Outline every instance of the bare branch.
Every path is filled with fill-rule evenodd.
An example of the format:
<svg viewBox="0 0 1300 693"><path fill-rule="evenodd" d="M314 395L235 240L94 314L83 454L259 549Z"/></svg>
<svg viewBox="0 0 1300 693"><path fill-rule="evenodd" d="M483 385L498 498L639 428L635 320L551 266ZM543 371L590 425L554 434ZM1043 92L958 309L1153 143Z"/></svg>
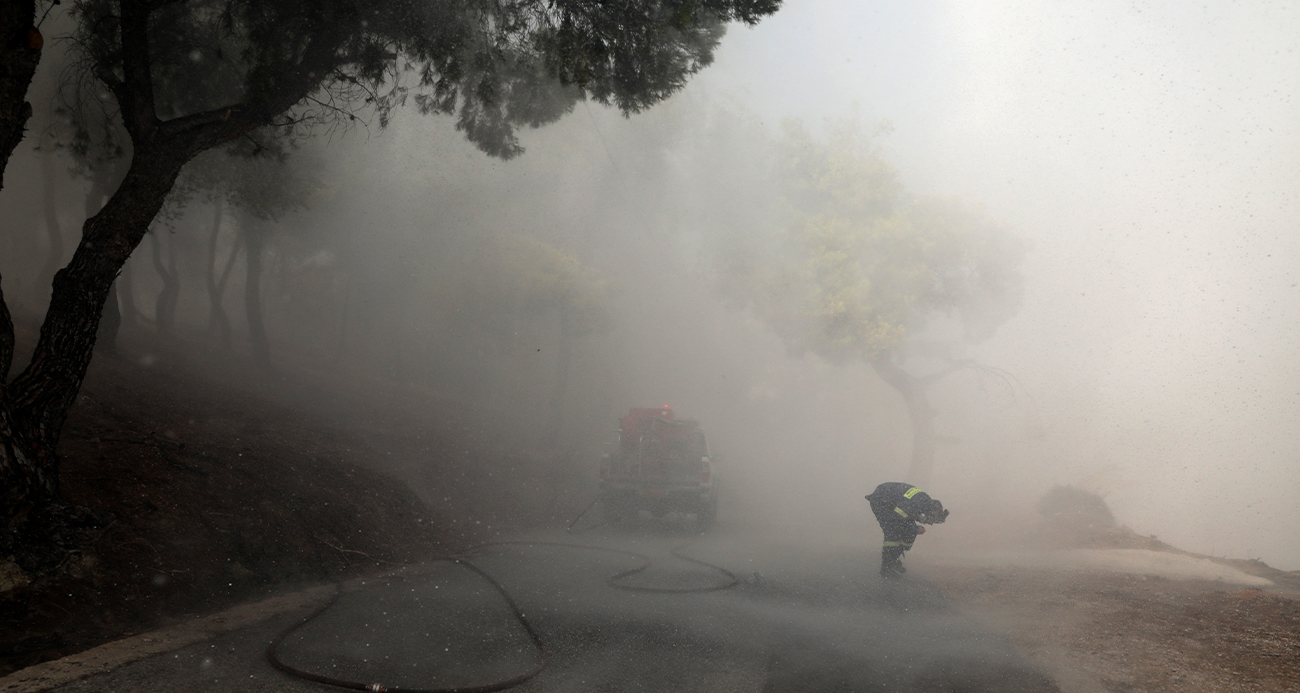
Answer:
<svg viewBox="0 0 1300 693"><path fill-rule="evenodd" d="M150 59L148 32L149 17L151 10L149 3L139 0L121 0L121 37L122 63L124 78L118 87L114 87L112 82L106 82L118 96L125 124L133 139L138 142L151 135L157 123Z"/></svg>

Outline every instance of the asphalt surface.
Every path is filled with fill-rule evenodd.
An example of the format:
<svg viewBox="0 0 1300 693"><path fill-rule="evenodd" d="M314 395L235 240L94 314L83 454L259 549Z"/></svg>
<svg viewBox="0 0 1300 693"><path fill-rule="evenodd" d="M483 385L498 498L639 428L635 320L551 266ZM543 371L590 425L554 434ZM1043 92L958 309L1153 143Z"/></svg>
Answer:
<svg viewBox="0 0 1300 693"><path fill-rule="evenodd" d="M1056 691L1054 683L1020 659L999 634L987 632L954 611L927 581L923 566L899 581L882 582L875 573L878 554L861 546L779 542L720 528L700 538L672 525L645 521L632 528L600 528L576 534L536 534L519 540L570 543L582 546L505 545L486 548L469 559L505 589L541 638L546 658L542 672L511 690L526 692L593 691L737 691L1025 692ZM318 692L344 689L292 676L274 668L265 656L268 644L287 631L276 652L286 665L316 675L388 687L423 690L483 686L534 670L543 656L505 599L487 579L462 564L439 561L378 579L348 584L325 609L303 623L322 601L52 689L66 693L258 691ZM723 572L673 556L670 550L726 568L741 582L725 590L673 593L642 592L612 587L608 578L641 565L637 557L593 547L635 552L650 558L650 568L617 581L618 586L702 591L731 581Z"/></svg>

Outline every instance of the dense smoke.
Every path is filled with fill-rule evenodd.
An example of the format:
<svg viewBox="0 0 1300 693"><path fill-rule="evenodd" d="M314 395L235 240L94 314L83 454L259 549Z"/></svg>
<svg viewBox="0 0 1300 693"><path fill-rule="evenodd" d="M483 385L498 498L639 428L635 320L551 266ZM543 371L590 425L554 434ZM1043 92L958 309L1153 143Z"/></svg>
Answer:
<svg viewBox="0 0 1300 693"><path fill-rule="evenodd" d="M838 122L879 133L873 141L909 196L955 196L1025 242L1023 298L983 341L950 339L962 331L940 313L914 330L905 363L923 376L960 357L987 367L953 374L930 390L940 443L929 487L961 517L995 509L1023 515L1055 484L1073 484L1105 496L1119 522L1192 550L1300 567L1300 555L1280 527L1295 526L1297 396L1295 267L1299 259L1295 111L1300 59L1292 45L1298 18L1263 6L1228 17L1211 8L1090 7L1071 18L992 3L935 9L824 3L789 7L769 22L727 37L715 66L679 96L630 120L585 102L560 123L520 135L527 154L507 163L487 158L465 142L449 121L399 111L389 129L362 124L289 152L281 166L319 177L304 200L264 220L216 210L200 193L140 246L119 283L129 329L157 329L168 270L179 276L175 331L212 339L206 271L248 250L248 233L265 234L260 303L271 345L341 369L443 394L516 424L520 444L572 449L591 466L627 407L667 405L705 424L720 462L725 506L756 522L828 535L869 530L863 492L908 472L912 424L901 399L862 359L836 363L790 345L752 305L727 291L727 269L781 212L774 160L785 117L800 118L814 140L825 142ZM67 155L51 153L55 186L44 189L33 136L10 162L0 254L6 296L30 332L49 297L45 267L57 223L65 261L86 210L89 182L70 175ZM248 264L239 258L223 285L237 352L254 349L245 317ZM35 134L50 130L59 62L44 62L33 93ZM951 346L943 359L923 347L939 340Z"/></svg>

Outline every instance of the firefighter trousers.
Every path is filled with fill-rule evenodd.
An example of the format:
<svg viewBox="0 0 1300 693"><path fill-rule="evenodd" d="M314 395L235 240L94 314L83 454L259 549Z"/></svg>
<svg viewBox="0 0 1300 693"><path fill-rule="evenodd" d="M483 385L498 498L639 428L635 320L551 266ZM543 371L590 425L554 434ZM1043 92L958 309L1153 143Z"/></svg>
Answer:
<svg viewBox="0 0 1300 693"><path fill-rule="evenodd" d="M918 533L917 526L914 521L899 516L891 505L887 505L870 498L872 510L881 527L884 537L882 549L882 570L898 564L905 551L909 550L912 546Z"/></svg>

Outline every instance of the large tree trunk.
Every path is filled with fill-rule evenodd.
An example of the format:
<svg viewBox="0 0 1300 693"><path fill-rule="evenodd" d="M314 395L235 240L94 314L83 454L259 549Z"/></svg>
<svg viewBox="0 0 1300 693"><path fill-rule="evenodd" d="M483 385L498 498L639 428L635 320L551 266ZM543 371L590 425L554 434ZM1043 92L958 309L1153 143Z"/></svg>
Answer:
<svg viewBox="0 0 1300 693"><path fill-rule="evenodd" d="M24 99L40 58L43 39L34 26L35 4L33 0L10 0L0 4L0 190L3 190L3 176L8 160L24 136L26 124L32 113L32 106ZM43 495L43 490L50 487L47 474L43 475L29 462L29 453L15 438L14 432L19 428L17 408L9 395L10 386L5 384L12 364L15 338L12 320L0 287L0 529L8 529L25 516L27 498Z"/></svg>
<svg viewBox="0 0 1300 693"><path fill-rule="evenodd" d="M903 397L912 427L912 449L906 482L921 485L929 484L933 469L937 445L934 429L935 411L928 401L926 389L930 380L911 375L902 369L886 356L871 360L872 366L880 377Z"/></svg>
<svg viewBox="0 0 1300 693"><path fill-rule="evenodd" d="M120 306L118 298L118 285L115 281L109 291L97 330L95 352L107 355L116 354L116 340L122 321Z"/></svg>
<svg viewBox="0 0 1300 693"><path fill-rule="evenodd" d="M15 343L15 335L11 317L4 299L2 278L0 278L0 423L4 421L6 403L3 397L4 388L12 362Z"/></svg>
<svg viewBox="0 0 1300 693"><path fill-rule="evenodd" d="M132 263L128 260L123 266L121 270L113 292L117 296L120 307L122 325L132 325L139 324L141 317L135 302Z"/></svg>
<svg viewBox="0 0 1300 693"><path fill-rule="evenodd" d="M56 447L68 410L76 396L91 359L103 308L116 276L161 207L184 162L194 153L187 147L173 146L159 150L137 147L132 164L119 189L99 213L85 222L81 241L69 264L55 275L50 303L32 359L26 368L0 393L0 528L14 528L33 511L58 499L58 461ZM13 329L6 318L0 324L0 343L13 344ZM6 372L11 362L12 346L4 348Z"/></svg>
<svg viewBox="0 0 1300 693"><path fill-rule="evenodd" d="M34 26L35 0L6 0L0 3L0 191L3 187L4 173L8 160L24 136L26 124L33 112L25 97L39 62L44 39Z"/></svg>
<svg viewBox="0 0 1300 693"><path fill-rule="evenodd" d="M116 339L122 321L117 289L117 282L115 281L107 296L96 336L96 352L112 355L116 353ZM96 174L84 203L85 217L89 219L102 208L104 200L111 192L105 185L107 173L101 171Z"/></svg>
<svg viewBox="0 0 1300 693"><path fill-rule="evenodd" d="M33 356L24 370L0 392L0 544L35 511L58 502L58 458L55 449L69 409L76 397L90 362L104 305L117 276L159 212L183 165L198 153L233 140L266 123L314 91L337 64L337 37L328 30L305 46L295 69L250 97L250 101L161 121L155 108L149 26L156 4L140 0L121 0L116 4L120 63L101 65L96 74L114 95L133 150L129 170L104 208L84 223L81 240L70 262L53 278L51 299ZM23 99L35 70L43 40L33 26L33 0L0 1L0 185L4 166L21 137L32 108ZM5 308L0 323L0 350L4 357L3 371L7 372L12 361L13 328Z"/></svg>

